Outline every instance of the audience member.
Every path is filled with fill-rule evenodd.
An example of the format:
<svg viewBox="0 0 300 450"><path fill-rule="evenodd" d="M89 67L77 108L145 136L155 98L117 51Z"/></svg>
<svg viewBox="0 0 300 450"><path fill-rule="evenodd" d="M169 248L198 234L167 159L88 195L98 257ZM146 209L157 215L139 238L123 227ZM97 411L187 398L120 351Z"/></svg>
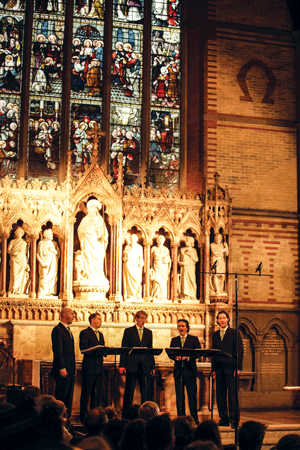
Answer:
<svg viewBox="0 0 300 450"><path fill-rule="evenodd" d="M139 418L138 409L139 411L140 405L136 404L134 404L130 406L127 409L123 410L123 418L130 421L134 420Z"/></svg>
<svg viewBox="0 0 300 450"><path fill-rule="evenodd" d="M103 437L97 436L92 436L84 438L81 442L80 441L77 445L78 448L85 450L111 450L111 448L109 444Z"/></svg>
<svg viewBox="0 0 300 450"><path fill-rule="evenodd" d="M141 419L137 419L128 423L125 428L123 434L122 438L119 445L119 450L145 450L145 421Z"/></svg>
<svg viewBox="0 0 300 450"><path fill-rule="evenodd" d="M174 432L172 423L170 417L166 414L162 414L164 415L159 415L152 418L146 422L145 431L146 444L148 450L172 450L174 443Z"/></svg>
<svg viewBox="0 0 300 450"><path fill-rule="evenodd" d="M259 422L255 421L247 421L243 423L238 432L238 441L240 450L260 450L262 447L264 436L265 436L266 426Z"/></svg>
<svg viewBox="0 0 300 450"><path fill-rule="evenodd" d="M211 441L215 443L218 448L218 449L222 449L221 437L220 434L218 426L214 421L210 420L206 420L198 425L195 430L194 433L193 437L193 441Z"/></svg>
<svg viewBox="0 0 300 450"><path fill-rule="evenodd" d="M278 441L278 443L270 450L300 450L300 435L298 434L288 434L284 436Z"/></svg>
<svg viewBox="0 0 300 450"><path fill-rule="evenodd" d="M1 404L0 417L0 425L1 427L10 425L25 418L31 417L36 415L36 411L35 408L36 404L36 400L40 394L40 390L38 387L29 385L20 391L15 405L9 403L5 403Z"/></svg>
<svg viewBox="0 0 300 450"><path fill-rule="evenodd" d="M195 426L195 423L191 416L182 416L176 418L172 420L174 431L175 441L174 446L174 450L181 450L191 443L193 439L193 434ZM193 420L188 420L190 418Z"/></svg>
<svg viewBox="0 0 300 450"><path fill-rule="evenodd" d="M105 412L103 408L101 407L96 407L98 408L94 408L86 413L83 424L88 436L98 436L103 430L104 426L107 421L107 417Z"/></svg>
<svg viewBox="0 0 300 450"><path fill-rule="evenodd" d="M122 414L120 410L117 409L110 406L107 406L104 410L106 414L108 421L109 421L116 418L119 419L123 418L122 417Z"/></svg>
<svg viewBox="0 0 300 450"><path fill-rule="evenodd" d="M212 441L203 441L197 440L188 445L185 450L217 450L220 448Z"/></svg>
<svg viewBox="0 0 300 450"><path fill-rule="evenodd" d="M124 429L128 422L128 420L122 419L121 420L117 419L112 419L104 425L103 431L103 435L110 445L112 449L112 450L116 450L121 439L123 434Z"/></svg>
<svg viewBox="0 0 300 450"><path fill-rule="evenodd" d="M140 406L138 410L138 414L139 418L144 420L147 421L153 417L157 416L160 412L160 410L158 404L152 401L146 401Z"/></svg>

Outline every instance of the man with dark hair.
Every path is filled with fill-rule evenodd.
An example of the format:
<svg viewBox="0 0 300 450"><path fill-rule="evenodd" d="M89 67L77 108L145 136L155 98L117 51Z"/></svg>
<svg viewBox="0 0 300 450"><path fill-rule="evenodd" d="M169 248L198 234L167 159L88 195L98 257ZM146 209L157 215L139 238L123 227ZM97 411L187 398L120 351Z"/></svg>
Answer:
<svg viewBox="0 0 300 450"><path fill-rule="evenodd" d="M229 426L229 420L232 428L236 428L239 422L239 418L238 399L236 399L235 378L242 369L243 355L243 345L240 333L236 334L236 330L229 327L230 318L226 310L220 310L217 316L217 323L221 329L214 332L212 338L212 349L218 349L231 355L233 357L221 356L216 356L212 358L212 369L214 378L216 378L216 389L217 403L220 419L219 426ZM238 374L236 374L236 359L238 356ZM228 394L228 407L227 404L227 392ZM229 417L228 415L229 408Z"/></svg>
<svg viewBox="0 0 300 450"><path fill-rule="evenodd" d="M174 432L172 422L170 418L166 413L162 415L158 415L147 421L145 428L145 435L147 450L171 450L174 445Z"/></svg>
<svg viewBox="0 0 300 450"><path fill-rule="evenodd" d="M175 380L177 415L181 416L185 415L185 399L184 386L186 387L188 398L190 413L196 424L198 424L197 405L197 386L196 382L197 378L197 373L196 358L184 356L184 357L176 356L178 357L171 358L175 360L173 375ZM189 334L189 322L185 319L179 319L177 323L177 328L179 332L179 336L172 338L170 347L184 348L189 349L201 349L201 345L199 341L198 337Z"/></svg>
<svg viewBox="0 0 300 450"><path fill-rule="evenodd" d="M52 374L54 377L56 385L55 392L55 398L62 401L66 406L69 418L71 416L72 404L74 387L75 369L75 362L74 339L69 325L71 325L75 316L74 311L70 308L63 308L60 315L61 319L59 324L53 328L51 338L52 338L53 360Z"/></svg>
<svg viewBox="0 0 300 450"><path fill-rule="evenodd" d="M82 363L82 385L80 403L80 419L82 423L87 412L89 400L90 398L90 405L92 409L99 406L102 400L102 375L103 357L99 352L99 348L96 348L90 351L87 351L84 355ZM98 313L94 313L89 316L90 326L80 332L79 341L80 350L83 351L91 349L100 345L103 346L105 345L103 334L98 330L101 326L101 315Z"/></svg>
<svg viewBox="0 0 300 450"><path fill-rule="evenodd" d="M151 384L150 375L153 376L155 372L155 363L153 355L150 356L145 354L134 354L122 353L120 359L119 373L123 374L126 373L126 380L123 405L123 415L132 404L136 381L139 381L142 403L151 398ZM141 310L136 312L135 317L136 325L125 329L122 341L122 347L142 347L151 348L153 347L152 342L152 331L144 327L148 314L144 311Z"/></svg>
<svg viewBox="0 0 300 450"><path fill-rule="evenodd" d="M247 421L242 424L239 430L238 435L239 450L261 450L266 429L266 426L259 422L255 421Z"/></svg>
<svg viewBox="0 0 300 450"><path fill-rule="evenodd" d="M98 407L92 409L86 413L83 424L87 432L87 436L95 436L100 435L104 427L104 426L107 422L107 417L105 412L103 408L102 407Z"/></svg>

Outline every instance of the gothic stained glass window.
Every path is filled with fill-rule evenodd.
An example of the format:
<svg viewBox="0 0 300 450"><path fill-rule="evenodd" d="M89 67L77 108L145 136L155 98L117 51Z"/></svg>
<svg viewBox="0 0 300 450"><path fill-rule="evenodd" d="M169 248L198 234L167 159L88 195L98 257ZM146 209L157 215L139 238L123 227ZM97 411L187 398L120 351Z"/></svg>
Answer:
<svg viewBox="0 0 300 450"><path fill-rule="evenodd" d="M180 2L167 0L153 0L152 6L151 70L151 107L150 142L149 162L150 184L154 187L166 187L170 189L179 186L180 150L180 28Z"/></svg>
<svg viewBox="0 0 300 450"><path fill-rule="evenodd" d="M24 2L7 0L3 2L0 8L0 90L1 94L0 105L0 178L7 176L14 179L17 175L18 163L18 150L20 115L20 100L22 73L22 65L24 30Z"/></svg>
<svg viewBox="0 0 300 450"><path fill-rule="evenodd" d="M115 183L118 173L118 168L120 153L122 156L122 160L125 185L129 186L140 182L139 178L141 165L141 115L142 93L142 81L141 77L143 60L142 56L143 40L143 9L142 2L138 1L126 2L118 0L114 4L112 68L111 111L111 136L110 167L111 181Z"/></svg>
<svg viewBox="0 0 300 450"><path fill-rule="evenodd" d="M101 120L103 81L104 28L104 5L99 1L84 2L83 0L75 2L74 8L73 32L72 47L71 74L71 104L70 127L70 145L72 152L72 172L75 179L84 169L84 164L91 164L91 156L93 147L92 136L95 128L100 128Z"/></svg>
<svg viewBox="0 0 300 450"><path fill-rule="evenodd" d="M105 116L110 118L109 149L109 170L111 182L115 183L118 173L118 164L122 161L125 185L130 186L141 183L142 160L149 166L147 183L156 188L165 187L169 189L179 187L180 157L180 96L181 66L180 39L181 13L179 0L151 0L151 15L144 16L145 0L111 0L113 22L107 29L112 29L112 45L111 56L107 55L104 33L106 0L73 0L73 32L68 37L67 45L70 58L67 62L71 87L69 113L64 113L69 118L69 148L72 152L72 169L74 178L91 162L94 132L106 126L102 121L103 98L108 80L103 79L105 60L111 67L110 110ZM32 46L30 62L28 136L27 178L58 179L62 151L61 147L62 111L62 99L64 95L63 76L65 63L63 59L64 29L70 15L69 0L35 0L27 3L23 0L2 0L0 10L0 169L0 176L17 177L21 96L28 95L21 92L22 83L25 9L33 10ZM143 49L145 31L144 22L151 26L151 56L145 60ZM144 85L142 76L145 63L150 75L150 85ZM144 134L142 111L150 122L150 130ZM150 111L146 112L142 107L147 95L150 100ZM150 141L142 144L141 135L150 137Z"/></svg>
<svg viewBox="0 0 300 450"><path fill-rule="evenodd" d="M65 6L63 0L51 1L36 0L34 9L31 63L30 98L29 125L29 148L27 172L27 178L53 179L57 180L60 155L60 115L61 107L63 60L62 54L64 34L64 16Z"/></svg>

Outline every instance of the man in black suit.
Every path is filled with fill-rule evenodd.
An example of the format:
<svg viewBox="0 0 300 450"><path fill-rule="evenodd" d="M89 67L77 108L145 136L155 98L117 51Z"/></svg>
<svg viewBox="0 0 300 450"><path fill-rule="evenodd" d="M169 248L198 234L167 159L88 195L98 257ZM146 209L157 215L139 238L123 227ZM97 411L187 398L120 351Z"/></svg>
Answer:
<svg viewBox="0 0 300 450"><path fill-rule="evenodd" d="M82 364L82 386L80 402L80 419L82 424L88 409L89 398L90 402L91 409L100 405L102 398L102 373L103 357L99 351L99 349L95 349L91 351L84 353ZM98 330L101 326L101 317L99 313L94 313L89 316L90 326L80 332L79 341L80 351L89 349L99 345L104 346L105 344L103 334Z"/></svg>
<svg viewBox="0 0 300 450"><path fill-rule="evenodd" d="M183 357L178 356L174 358L175 361L173 375L174 375L176 396L177 414L179 416L185 415L185 399L184 386L186 387L188 398L190 413L196 424L198 424L197 405L197 373L196 358L187 356ZM171 347L193 349L201 349L201 345L199 341L198 337L189 334L189 329L190 329L188 320L184 319L179 319L177 323L177 328L179 332L179 336L172 338L170 346Z"/></svg>
<svg viewBox="0 0 300 450"><path fill-rule="evenodd" d="M76 372L75 367L75 362L74 339L69 325L71 325L75 316L74 311L70 308L63 308L60 315L60 323L53 328L51 338L52 338L53 360L53 365L51 373L54 377L56 385L55 390L55 398L62 401L66 406L69 418L71 415L74 386L74 380Z"/></svg>
<svg viewBox="0 0 300 450"><path fill-rule="evenodd" d="M140 354L142 355L123 353L120 358L119 372L122 374L126 373L126 380L123 405L123 415L132 404L136 381L139 381L141 396L141 403L151 399L151 382L150 375L153 376L155 372L155 365L154 356L152 355ZM152 348L152 331L144 327L148 314L144 311L140 310L135 315L135 319L136 325L125 329L122 341L122 347L143 347Z"/></svg>
<svg viewBox="0 0 300 450"><path fill-rule="evenodd" d="M216 378L216 389L217 403L220 419L219 426L229 426L229 421L232 428L237 428L239 420L239 408L236 412L236 402L238 408L238 399L236 399L236 384L235 379L236 373L236 357L238 354L238 374L242 370L243 354L243 345L240 333L238 331L238 339L235 330L229 327L229 323L230 319L228 314L225 310L221 310L217 316L217 322L221 329L213 333L212 342L212 348L221 350L233 356L231 358L224 356L217 356L212 358L212 369L214 378ZM227 393L228 395L228 407L227 404ZM229 417L228 415L229 408Z"/></svg>

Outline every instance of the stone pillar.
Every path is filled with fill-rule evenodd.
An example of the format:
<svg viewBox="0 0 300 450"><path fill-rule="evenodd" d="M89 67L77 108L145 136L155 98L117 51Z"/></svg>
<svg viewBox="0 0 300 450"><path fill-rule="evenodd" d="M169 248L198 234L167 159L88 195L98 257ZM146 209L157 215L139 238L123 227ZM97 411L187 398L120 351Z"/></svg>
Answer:
<svg viewBox="0 0 300 450"><path fill-rule="evenodd" d="M293 376L292 376L294 364L293 363L293 354L292 350L293 350L291 345L287 346L287 380L286 384L287 386L291 386L294 384L293 380Z"/></svg>
<svg viewBox="0 0 300 450"><path fill-rule="evenodd" d="M150 251L151 241L145 241L144 244L144 267L145 279L144 290L143 294L146 301L150 301Z"/></svg>
<svg viewBox="0 0 300 450"><path fill-rule="evenodd" d="M117 274L116 272L117 266L116 268L117 262L116 264L117 256L117 228L115 224L112 224L111 228L110 245L110 259L109 274L108 274L110 286L110 298L114 299L116 294L116 278Z"/></svg>
<svg viewBox="0 0 300 450"><path fill-rule="evenodd" d="M61 268L63 264L63 267L62 284L60 288L62 295L63 300L67 301L73 300L73 278L74 268L73 270L74 262L74 224L76 220L72 215L71 217L70 211L67 211L66 219L65 236L64 242L63 249L61 249ZM62 251L65 254L62 257Z"/></svg>
<svg viewBox="0 0 300 450"><path fill-rule="evenodd" d="M200 404L202 399L201 415L208 416L210 412L209 413L210 397L211 393L210 384L211 379L210 376L210 372L207 372L203 371L202 376L200 379L200 390L199 394L200 402Z"/></svg>
<svg viewBox="0 0 300 450"><path fill-rule="evenodd" d="M63 238L59 238L60 257L60 268L59 281L60 291L58 295L58 298L63 298L63 290L64 276L65 266L64 262L65 258L64 244L64 240Z"/></svg>
<svg viewBox="0 0 300 450"><path fill-rule="evenodd" d="M178 244L172 243L171 246L171 255L172 265L171 284L171 300L175 302L178 298Z"/></svg>
<svg viewBox="0 0 300 450"><path fill-rule="evenodd" d="M7 295L6 288L7 267L7 240L10 234L4 233L2 237L2 287L1 294L2 296L6 296Z"/></svg>
<svg viewBox="0 0 300 450"><path fill-rule="evenodd" d="M255 353L254 357L255 365L256 379L254 385L254 391L261 391L261 374L260 370L261 364L261 344L259 343L254 343L254 349Z"/></svg>
<svg viewBox="0 0 300 450"><path fill-rule="evenodd" d="M110 223L111 227L110 244L110 258L109 275L108 273L110 287L109 292L109 299L118 302L122 301L122 230L121 223L117 218L112 218Z"/></svg>
<svg viewBox="0 0 300 450"><path fill-rule="evenodd" d="M39 237L38 235L31 235L30 238L31 243L30 246L30 264L31 280L29 292L29 298L36 298L36 284L37 262L37 241Z"/></svg>
<svg viewBox="0 0 300 450"><path fill-rule="evenodd" d="M205 233L204 255L204 298L205 304L209 304L210 302L210 298L209 294L210 290L210 273L209 275L210 269L210 237L209 230L206 230Z"/></svg>

